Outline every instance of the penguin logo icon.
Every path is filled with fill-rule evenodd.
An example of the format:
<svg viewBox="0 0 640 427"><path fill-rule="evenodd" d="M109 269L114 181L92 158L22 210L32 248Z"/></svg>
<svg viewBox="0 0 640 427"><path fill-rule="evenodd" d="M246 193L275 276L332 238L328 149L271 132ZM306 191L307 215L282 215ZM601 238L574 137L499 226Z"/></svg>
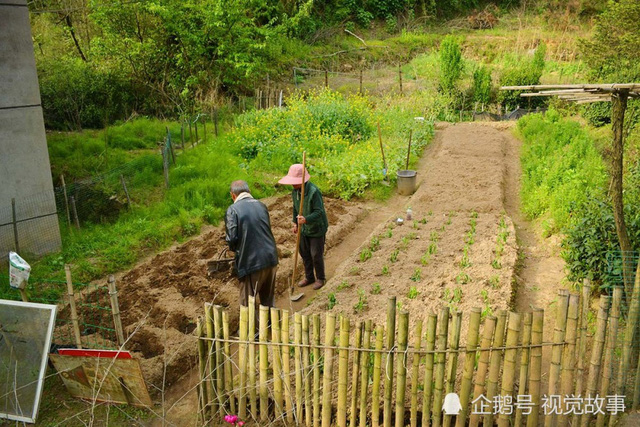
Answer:
<svg viewBox="0 0 640 427"><path fill-rule="evenodd" d="M442 409L446 415L457 415L462 409L459 396L455 393L448 393L445 397L443 404Z"/></svg>

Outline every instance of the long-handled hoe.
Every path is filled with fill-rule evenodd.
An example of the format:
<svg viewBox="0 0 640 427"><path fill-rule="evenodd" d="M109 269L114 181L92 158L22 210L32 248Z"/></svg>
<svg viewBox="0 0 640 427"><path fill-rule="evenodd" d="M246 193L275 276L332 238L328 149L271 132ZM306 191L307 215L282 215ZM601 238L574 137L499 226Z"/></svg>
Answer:
<svg viewBox="0 0 640 427"><path fill-rule="evenodd" d="M297 271L297 264L298 260L300 239L301 231L301 227L299 224L297 228L296 239L296 243L293 270L290 285L290 301L297 301L304 297L304 291L297 294L294 294L295 283ZM304 205L305 187L306 161L306 152L303 152L302 171L302 178L301 195L299 209L299 215L302 214Z"/></svg>

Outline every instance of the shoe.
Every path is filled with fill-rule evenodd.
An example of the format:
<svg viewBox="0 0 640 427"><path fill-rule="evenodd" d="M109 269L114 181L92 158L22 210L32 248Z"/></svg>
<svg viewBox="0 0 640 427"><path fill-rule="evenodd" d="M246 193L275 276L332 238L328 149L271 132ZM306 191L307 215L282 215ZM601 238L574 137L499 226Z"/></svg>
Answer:
<svg viewBox="0 0 640 427"><path fill-rule="evenodd" d="M313 288L314 290L318 290L322 288L325 284L325 280L318 280L314 283Z"/></svg>
<svg viewBox="0 0 640 427"><path fill-rule="evenodd" d="M310 281L305 278L298 283L298 287L305 287L310 285L314 283L313 281Z"/></svg>

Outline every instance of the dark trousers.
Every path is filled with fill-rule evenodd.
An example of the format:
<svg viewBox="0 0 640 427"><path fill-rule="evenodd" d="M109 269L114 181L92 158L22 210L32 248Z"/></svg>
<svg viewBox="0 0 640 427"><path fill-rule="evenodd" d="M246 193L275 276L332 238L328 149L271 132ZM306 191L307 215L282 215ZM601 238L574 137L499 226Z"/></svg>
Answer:
<svg viewBox="0 0 640 427"><path fill-rule="evenodd" d="M300 237L300 247L299 245L300 254L303 260L306 280L312 283L317 279L320 280L326 280L324 262L324 256L325 236L319 237L309 237L302 235Z"/></svg>
<svg viewBox="0 0 640 427"><path fill-rule="evenodd" d="M255 302L255 324L257 329L259 322L259 305L270 307L274 307L275 299L275 293L277 265L272 267L266 268L250 274L239 279L240 285L240 304L244 306L248 306L248 299L250 295L256 297Z"/></svg>

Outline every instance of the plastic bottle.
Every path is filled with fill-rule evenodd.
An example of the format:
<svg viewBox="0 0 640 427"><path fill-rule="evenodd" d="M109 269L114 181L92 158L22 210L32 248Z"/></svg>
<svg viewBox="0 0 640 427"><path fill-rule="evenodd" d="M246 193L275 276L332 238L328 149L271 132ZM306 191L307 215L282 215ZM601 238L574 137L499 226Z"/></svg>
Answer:
<svg viewBox="0 0 640 427"><path fill-rule="evenodd" d="M406 220L408 221L412 220L412 210L409 206L406 212Z"/></svg>

